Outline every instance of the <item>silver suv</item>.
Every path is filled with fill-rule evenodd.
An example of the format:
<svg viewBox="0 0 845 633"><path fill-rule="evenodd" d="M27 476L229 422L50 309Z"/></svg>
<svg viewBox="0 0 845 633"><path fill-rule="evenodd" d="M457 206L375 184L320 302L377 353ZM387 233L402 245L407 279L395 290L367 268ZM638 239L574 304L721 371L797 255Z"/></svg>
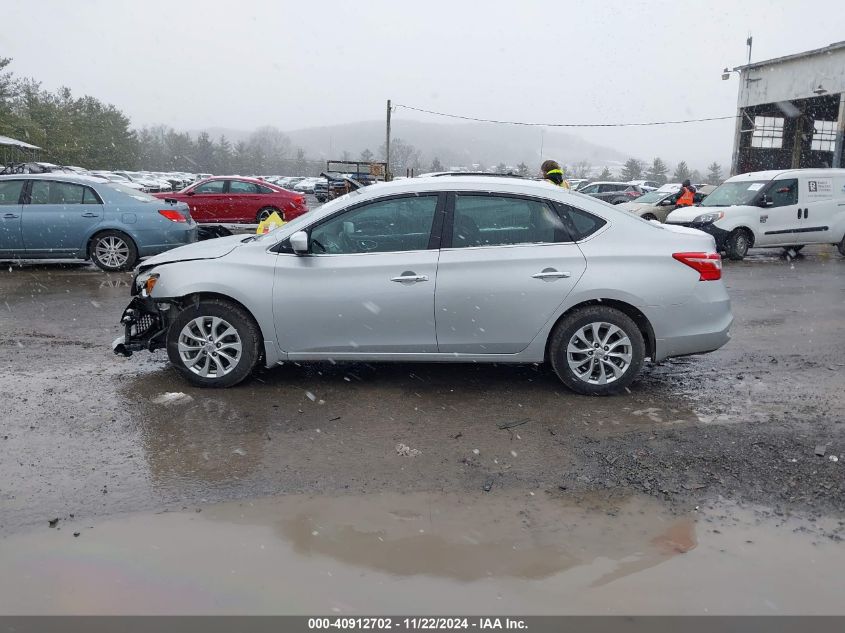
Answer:
<svg viewBox="0 0 845 633"><path fill-rule="evenodd" d="M732 315L713 238L698 230L650 223L595 199L542 182L508 178L450 176L412 179L373 185L343 196L264 235L224 237L173 250L142 262L132 286L135 296L122 317L126 335L113 342L114 352L128 356L136 350L166 348L171 362L196 386L229 387L247 378L259 360L269 367L287 361L405 361L539 363L548 361L565 385L582 394L611 394L633 382L645 360L713 351L728 342Z"/></svg>

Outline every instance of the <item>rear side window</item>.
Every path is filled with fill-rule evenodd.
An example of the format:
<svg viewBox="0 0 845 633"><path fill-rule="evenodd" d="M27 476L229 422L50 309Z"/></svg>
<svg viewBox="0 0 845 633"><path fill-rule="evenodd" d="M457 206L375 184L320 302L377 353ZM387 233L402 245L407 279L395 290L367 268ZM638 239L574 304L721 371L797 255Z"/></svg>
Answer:
<svg viewBox="0 0 845 633"><path fill-rule="evenodd" d="M0 181L0 205L15 205L19 204L21 192L24 184L22 180Z"/></svg>
<svg viewBox="0 0 845 633"><path fill-rule="evenodd" d="M39 180L32 181L32 187L30 204L36 205L41 204L63 205L74 204L83 204L83 200L85 195L86 187L77 184L53 181Z"/></svg>
<svg viewBox="0 0 845 633"><path fill-rule="evenodd" d="M605 220L572 206L558 203L559 210L562 215L566 219L575 241L583 240L597 231L606 224Z"/></svg>
<svg viewBox="0 0 845 633"><path fill-rule="evenodd" d="M253 183L246 182L242 181L232 180L229 187L229 193L244 194L254 194L259 193L259 186Z"/></svg>
<svg viewBox="0 0 845 633"><path fill-rule="evenodd" d="M469 247L561 242L570 240L561 220L551 207L543 201L503 196L455 194L451 247Z"/></svg>
<svg viewBox="0 0 845 633"><path fill-rule="evenodd" d="M259 192L263 194L269 194L276 193L274 190L267 187L262 186L258 186Z"/></svg>
<svg viewBox="0 0 845 633"><path fill-rule="evenodd" d="M83 197L83 204L102 204L98 197L92 189L85 187Z"/></svg>

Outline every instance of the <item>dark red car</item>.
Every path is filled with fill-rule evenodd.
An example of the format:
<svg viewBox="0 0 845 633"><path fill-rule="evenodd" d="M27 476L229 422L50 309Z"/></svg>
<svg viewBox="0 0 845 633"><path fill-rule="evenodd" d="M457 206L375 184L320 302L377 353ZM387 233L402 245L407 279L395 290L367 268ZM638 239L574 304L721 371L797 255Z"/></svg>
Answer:
<svg viewBox="0 0 845 633"><path fill-rule="evenodd" d="M187 203L194 221L201 223L258 223L275 211L286 221L296 218L308 211L304 196L258 179L239 177L213 177L198 182L178 192L157 193L152 195L161 199L173 199Z"/></svg>

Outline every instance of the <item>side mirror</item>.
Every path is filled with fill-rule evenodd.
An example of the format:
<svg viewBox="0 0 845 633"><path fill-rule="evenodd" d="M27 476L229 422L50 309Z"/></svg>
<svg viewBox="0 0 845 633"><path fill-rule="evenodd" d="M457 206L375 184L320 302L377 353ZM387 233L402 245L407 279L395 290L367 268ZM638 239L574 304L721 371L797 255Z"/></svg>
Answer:
<svg viewBox="0 0 845 633"><path fill-rule="evenodd" d="M309 240L308 233L304 231L299 231L290 236L291 247L295 254L300 255L307 254L309 251Z"/></svg>
<svg viewBox="0 0 845 633"><path fill-rule="evenodd" d="M770 207L774 204L773 203L772 199L766 194L764 194L761 198L760 202L760 206L763 207Z"/></svg>
<svg viewBox="0 0 845 633"><path fill-rule="evenodd" d="M191 196L195 195L196 192L193 190L186 192L186 195Z"/></svg>

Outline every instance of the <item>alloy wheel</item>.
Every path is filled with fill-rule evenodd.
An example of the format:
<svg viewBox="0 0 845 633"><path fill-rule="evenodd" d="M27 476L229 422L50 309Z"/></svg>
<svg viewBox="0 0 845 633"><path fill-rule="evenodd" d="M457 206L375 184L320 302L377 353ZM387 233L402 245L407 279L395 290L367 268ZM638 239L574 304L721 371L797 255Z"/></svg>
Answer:
<svg viewBox="0 0 845 633"><path fill-rule="evenodd" d="M626 332L616 325L605 322L595 322L583 326L574 333L567 346L567 361L570 369L579 379L590 384L602 385L614 382L622 377L629 369L632 359L632 343Z"/></svg>
<svg viewBox="0 0 845 633"><path fill-rule="evenodd" d="M184 365L192 372L204 378L219 378L228 374L237 366L242 354L242 345L240 336L235 328L227 321L218 317L204 316L193 319L184 326L179 335L178 342L178 353Z"/></svg>
<svg viewBox="0 0 845 633"><path fill-rule="evenodd" d="M129 246L124 240L119 237L110 235L102 238L98 240L95 249L95 255L100 262L109 268L117 269L125 266L129 258L130 251Z"/></svg>

